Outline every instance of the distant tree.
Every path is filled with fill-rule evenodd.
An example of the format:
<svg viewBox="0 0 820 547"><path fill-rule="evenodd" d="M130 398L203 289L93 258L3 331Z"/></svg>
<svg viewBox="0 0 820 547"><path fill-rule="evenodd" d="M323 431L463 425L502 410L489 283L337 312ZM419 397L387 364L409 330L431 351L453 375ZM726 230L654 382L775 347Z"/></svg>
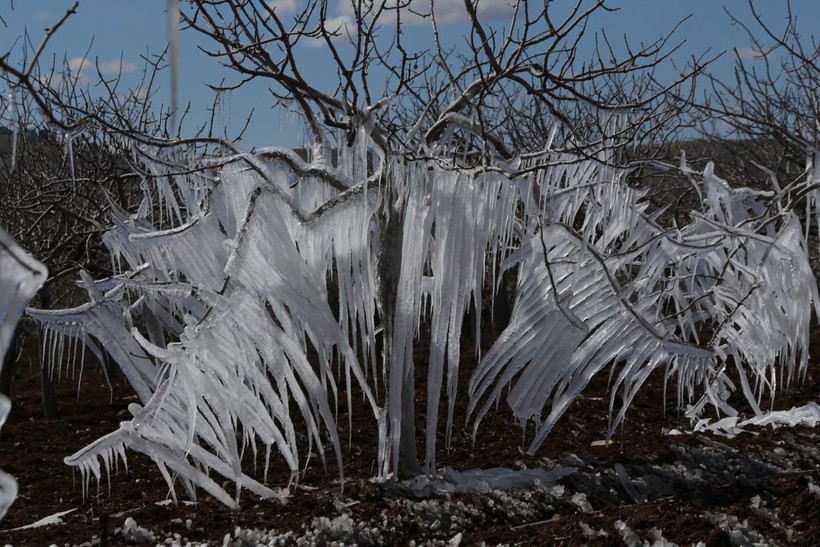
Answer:
<svg viewBox="0 0 820 547"><path fill-rule="evenodd" d="M801 185L806 174L807 162L814 163L812 157L820 147L820 109L817 98L817 91L820 84L820 68L816 62L820 47L813 36L799 33L797 17L793 15L790 2L785 3L786 16L780 24L764 19L753 1L748 0L747 17L742 17L734 10L726 10L734 24L744 30L751 46L733 51L735 66L732 79L709 74L710 90L696 105L702 116L701 125L711 140L734 141L736 163L744 162L743 176L762 179L762 184L774 189L791 184Z"/></svg>
<svg viewBox="0 0 820 547"><path fill-rule="evenodd" d="M97 278L113 274L111 259L103 241L103 234L108 230L112 209L133 210L141 204L144 173L130 160L132 140L141 134L164 139L171 133L171 111L153 105L157 75L165 65L166 51L146 59L141 77L132 89L124 89L122 74L104 74L93 60L85 58L78 64L88 68L82 72L71 66L67 59L49 59L43 55L49 42L68 18L76 14L76 1L35 46L32 37L24 33L18 41L20 51L12 50L0 54L0 81L5 82L9 90L0 99L0 227L47 266L50 276L36 299L41 308L77 305L86 294L75 286L75 278L82 270ZM51 419L59 417L50 380L54 371L42 368L44 413ZM16 364L15 356L11 354L0 378L0 393L9 394ZM21 336L31 329L21 326Z"/></svg>
<svg viewBox="0 0 820 547"><path fill-rule="evenodd" d="M34 50L24 57L24 66L17 68L9 65L10 51L0 56L0 79L7 83L9 91L0 101L0 226L48 268L51 276L37 298L41 307L75 305L82 296L73 285L78 271L85 270L100 278L111 274L111 262L101 240L110 219L109 204L129 208L137 207L140 198L138 173L133 172L124 159L124 148L117 145L116 137L78 119L82 117L77 113L98 111L101 106L80 83L80 75L69 70L66 62L61 66L42 66L40 58L43 48ZM59 417L51 381L51 371L41 368L44 414L51 419ZM0 379L0 392L9 394L17 362L15 350L8 358ZM22 349L24 337L32 334L28 325L21 325L12 347ZM119 107L116 114L123 120L134 117L135 104L128 110ZM64 18L48 32L42 46L61 25ZM23 44L30 45L29 37L24 35L21 40ZM113 80L107 84L115 88ZM65 17L74 12L72 7Z"/></svg>

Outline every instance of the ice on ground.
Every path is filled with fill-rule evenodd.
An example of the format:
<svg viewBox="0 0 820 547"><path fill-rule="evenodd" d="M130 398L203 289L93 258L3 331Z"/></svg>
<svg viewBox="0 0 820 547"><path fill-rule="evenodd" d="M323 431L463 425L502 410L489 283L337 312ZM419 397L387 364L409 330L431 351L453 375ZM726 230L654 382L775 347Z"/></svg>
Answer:
<svg viewBox="0 0 820 547"><path fill-rule="evenodd" d="M544 487L552 486L563 477L574 472L575 468L563 467L558 467L548 470L542 468L526 469L495 468L487 469L475 469L464 471L458 471L446 466L438 475L421 475L409 480L403 481L403 485L409 488L418 497L440 493L461 493L472 492L487 493L494 490L508 490L528 487L538 483Z"/></svg>
<svg viewBox="0 0 820 547"><path fill-rule="evenodd" d="M126 541L136 543L144 543L157 540L154 532L140 526L136 522L132 517L128 517L124 523L122 528L117 530L115 533L120 533Z"/></svg>
<svg viewBox="0 0 820 547"><path fill-rule="evenodd" d="M16 531L52 525L59 525L64 523L62 517L71 513L78 509L74 508L69 510L58 512L40 519L33 523L12 529L9 531Z"/></svg>
<svg viewBox="0 0 820 547"><path fill-rule="evenodd" d="M588 524L582 521L579 521L579 525L583 532L585 537L589 539L593 539L597 537L603 537L605 538L609 536L608 532L602 529L597 530L593 530Z"/></svg>
<svg viewBox="0 0 820 547"><path fill-rule="evenodd" d="M694 427L694 432L709 432L731 438L746 431L750 426L763 426L770 425L774 428L782 426L793 427L797 425L802 425L814 428L820 420L820 405L814 402L784 411L770 411L746 420L741 421L737 416L727 417L710 424L710 419L704 419L698 420Z"/></svg>
<svg viewBox="0 0 820 547"><path fill-rule="evenodd" d="M659 529L655 528L651 530L649 539L642 539L623 521L619 520L615 522L615 528L621 535L625 545L632 547L677 547L677 544L670 542L663 537L662 533Z"/></svg>

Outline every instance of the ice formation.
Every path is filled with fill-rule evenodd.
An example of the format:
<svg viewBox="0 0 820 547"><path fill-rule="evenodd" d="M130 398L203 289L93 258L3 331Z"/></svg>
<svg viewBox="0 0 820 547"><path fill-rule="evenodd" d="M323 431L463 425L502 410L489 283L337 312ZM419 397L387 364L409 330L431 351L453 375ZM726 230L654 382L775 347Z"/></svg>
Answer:
<svg viewBox="0 0 820 547"><path fill-rule="evenodd" d="M153 457L170 486L180 482L193 498L196 486L234 507L243 488L264 497L284 497L288 491L271 488L246 473L241 460L245 450L264 449L264 478L272 464L297 481L304 447L323 457L330 448L341 471L342 445L336 422L340 404L352 409L354 396L365 402L381 440L375 468L382 478L397 475L408 413L401 401L415 387L413 353L423 322L429 321L430 335L424 465L436 470L436 437L441 421L449 443L456 398L469 397L469 424L477 436L485 413L504 397L518 420L537 424L529 450L535 451L593 376L608 369L612 387L610 433L620 423L635 393L655 369L677 380L678 398L697 417L709 406L728 416L736 413L726 400L734 388L725 367L737 367L743 393L759 414L762 398L806 369L809 319L818 301L803 230L794 212L766 207L774 194L731 188L708 167L700 176L681 163L705 200L688 224L669 227L609 161L553 154L529 161L523 175L513 175L504 164L492 169L458 167L445 151L441 157L413 162L380 155L363 132L353 146L340 148L333 162L319 142L307 162L293 151L275 148L203 158L178 149L137 150L146 198L134 214L113 207L113 226L105 237L117 275L110 280L84 282L90 302L73 310L31 311L49 335L47 352L60 362L69 338L78 339L94 353L109 352L141 398L119 429L65 460L98 479L132 448ZM473 372L468 386L458 384L462 333L479 325L464 325L469 309L479 310L505 274L517 276L516 296L510 323ZM233 483L237 489L230 494L213 472ZM616 392L624 404L614 406Z"/></svg>
<svg viewBox="0 0 820 547"><path fill-rule="evenodd" d="M68 510L58 512L42 518L30 524L11 529L10 531L15 531L54 525L59 525L64 523L62 516L63 517L76 511L76 507Z"/></svg>
<svg viewBox="0 0 820 547"><path fill-rule="evenodd" d="M27 303L41 287L47 276L46 268L28 255L0 228L0 368L2 368L6 352L10 345L18 321ZM0 470L0 518L1 520L17 495L17 482L10 476ZM0 429L5 422L12 404L5 395L0 394Z"/></svg>

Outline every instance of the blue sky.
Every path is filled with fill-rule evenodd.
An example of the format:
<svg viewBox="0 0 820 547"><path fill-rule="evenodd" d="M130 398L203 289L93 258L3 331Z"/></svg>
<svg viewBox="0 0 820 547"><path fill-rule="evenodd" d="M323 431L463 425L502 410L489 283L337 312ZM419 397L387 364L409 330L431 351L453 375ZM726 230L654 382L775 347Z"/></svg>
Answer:
<svg viewBox="0 0 820 547"><path fill-rule="evenodd" d="M69 66L90 79L94 61L104 72L115 73L122 68L126 86L137 86L143 63L141 56L162 51L168 43L165 0L81 0L77 14L71 18L49 44L46 58L67 59ZM689 16L677 32L675 42L686 41L675 57L682 64L689 57L709 51L716 53L737 49L743 54L751 54L749 40L743 30L731 24L723 8L729 8L742 19L749 21L747 2L740 0L611 0L611 6L621 8L615 13L603 13L592 21L593 27L604 28L610 37L616 39L626 35L632 44L653 41L673 28L676 23ZM247 147L269 144L298 144L301 139L301 124L291 116L283 116L279 110L271 108L272 101L265 87L259 85L231 93L221 110L222 122L235 129L242 125L251 109L255 109L253 119L243 143ZM184 133L192 133L196 126L206 122L213 97L205 82L216 83L232 75L196 49L202 41L197 35L182 32L179 102L192 104ZM8 10L9 0L0 0L5 27L0 26L0 54L9 50L20 52L20 44L14 42L26 29L35 45L41 40L45 28L53 24L71 4L72 0L16 0L13 11ZM445 35L457 42L464 31L462 0L436 0ZM814 22L820 20L820 0L792 0L792 9L804 31L810 31ZM786 2L781 0L757 1L755 5L774 28L781 29L785 26ZM309 60L307 77L334 74L322 49L305 48L304 57ZM483 16L489 21L503 21L495 15L503 14L505 0L480 0L484 7ZM407 27L406 36L419 48L427 47L428 33L423 26ZM163 75L155 101L170 103L168 79ZM731 60L728 55L711 69L719 75L731 74ZM343 21L346 13L339 0L331 0L331 14ZM274 0L285 10L298 7L303 0ZM81 59L87 54L88 64L83 66Z"/></svg>

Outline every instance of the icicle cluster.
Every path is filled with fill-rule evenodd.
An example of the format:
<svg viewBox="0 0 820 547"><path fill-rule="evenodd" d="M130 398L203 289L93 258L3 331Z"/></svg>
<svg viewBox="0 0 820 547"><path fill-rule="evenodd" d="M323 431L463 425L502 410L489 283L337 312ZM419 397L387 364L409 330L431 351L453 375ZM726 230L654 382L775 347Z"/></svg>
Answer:
<svg viewBox="0 0 820 547"><path fill-rule="evenodd" d="M737 367L746 398L758 413L761 396L774 393L779 375L788 380L807 366L809 318L819 301L798 219L791 213L775 224L752 191L731 188L707 168L701 181L706 199L703 211L693 211L694 222L676 229L663 228L640 201L641 193L616 180L601 178L598 166L577 164L563 172L553 169L534 182L542 199L540 209L530 222L519 262L521 270L511 323L480 364L472 378L469 411L475 415L474 432L492 403L500 398L503 387L512 384L507 400L519 420L534 420L538 428L528 450L535 451L564 412L596 373L609 366L612 385L611 413L619 390L624 405L611 416L610 435L622 420L632 398L651 372L661 367L678 378L679 399L704 394L688 411L696 417L707 402L728 415L736 412L725 402L734 387L724 368L729 361ZM751 372L756 385L749 383L747 372Z"/></svg>
<svg viewBox="0 0 820 547"><path fill-rule="evenodd" d="M62 354L60 335L78 338L96 354L106 351L117 362L141 398L121 428L65 460L97 479L131 448L153 457L171 488L178 480L193 497L198 486L231 507L236 505L242 488L264 497L286 496L247 475L242 463L244 450L265 447L265 468L279 466L297 480L302 448L324 455L329 446L342 470L342 453L336 418L342 392L350 413L354 396L362 398L380 435L377 471L384 479L398 470L408 414L398 401L415 385L413 354L422 322L430 322L429 366L426 371L426 468L435 470L440 408L446 408L445 439L449 444L457 399L468 396L468 421L477 435L481 419L503 395L518 420L537 424L529 449L534 452L594 375L608 368L612 377L611 432L621 420L634 395L655 369L677 380L679 401L690 402L693 417L709 404L724 414L735 412L725 401L734 387L725 368L737 367L743 393L758 412L762 397L807 367L809 317L818 300L800 223L790 211L772 213L763 194L729 187L708 168L697 183L705 201L687 226L666 227L607 158L545 157L519 177L499 169L469 171L442 160L409 162L400 157L376 157L364 134L352 147L341 149L333 163L318 145L309 164L291 150L273 148L225 157L195 158L178 151L143 151L145 201L135 214L113 208L113 227L105 236L118 276L104 282L85 281L91 302L69 311L31 311L49 333L49 355ZM481 310L484 287L497 287L502 273L517 271L517 286L511 322L474 370L468 386L458 385L462 333L469 309ZM236 492L228 494L214 473L235 484ZM383 335L386 343L383 360L376 343ZM387 288L391 305L379 294ZM624 404L614 409L616 392Z"/></svg>
<svg viewBox="0 0 820 547"><path fill-rule="evenodd" d="M27 254L0 228L0 369L2 369L6 352L10 345L18 321L27 303L41 287L47 276L47 269ZM17 495L17 482L10 476L0 470L0 518L1 520ZM0 394L0 429L5 422L11 407L11 402L4 394Z"/></svg>

